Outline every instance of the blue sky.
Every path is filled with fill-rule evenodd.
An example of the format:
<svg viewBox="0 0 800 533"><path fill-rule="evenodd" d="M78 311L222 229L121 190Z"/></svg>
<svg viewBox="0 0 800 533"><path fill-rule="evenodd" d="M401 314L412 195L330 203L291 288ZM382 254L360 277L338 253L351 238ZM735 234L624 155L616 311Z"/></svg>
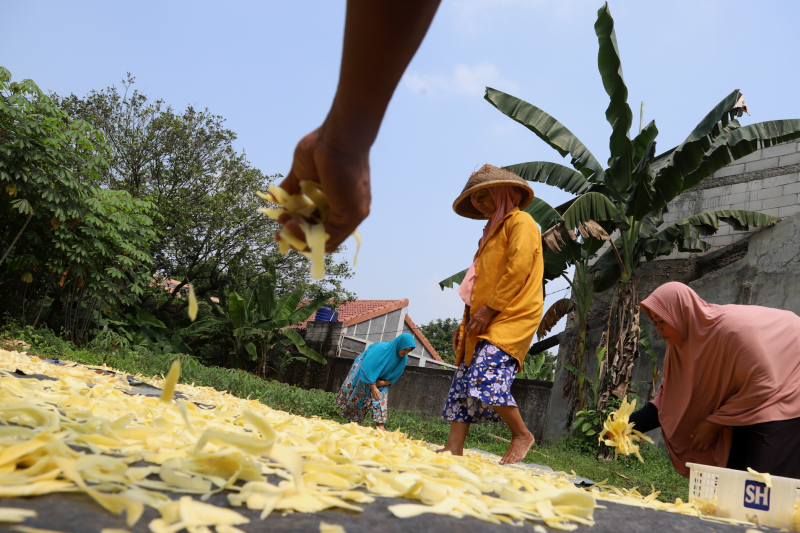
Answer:
<svg viewBox="0 0 800 533"><path fill-rule="evenodd" d="M444 0L427 36L397 90L372 153L373 213L361 228L364 241L355 278L346 285L364 299L410 298L410 314L418 324L439 317L461 317L462 304L454 290L440 291L436 282L470 265L483 223L457 217L450 208L470 173L484 163L504 165L536 160L564 161L530 132L501 114L481 98L486 85L514 94L544 109L570 128L602 162L607 159L610 128L603 115L608 102L596 67L597 41L592 28L601 2L581 0ZM4 2L4 44L0 62L18 79L31 78L46 90L81 95L116 83L131 71L139 89L178 108L193 104L223 116L239 137L236 145L265 173L288 173L296 140L320 124L330 104L337 83L345 9L344 1L230 1L44 2ZM645 123L655 118L659 131L659 153L680 143L702 117L733 89L741 89L753 114L742 123L800 117L797 22L800 17L799 1L673 0L668 1L616 0L610 2L636 126L640 101L645 100ZM540 185L535 194L557 206L571 195ZM565 281L549 285L551 292L566 286ZM548 298L548 304L565 293Z"/></svg>

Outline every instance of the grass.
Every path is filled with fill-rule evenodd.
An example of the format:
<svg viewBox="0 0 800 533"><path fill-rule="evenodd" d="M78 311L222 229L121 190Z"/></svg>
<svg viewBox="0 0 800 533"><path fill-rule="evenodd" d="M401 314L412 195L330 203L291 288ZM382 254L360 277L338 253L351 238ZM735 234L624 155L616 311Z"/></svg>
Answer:
<svg viewBox="0 0 800 533"><path fill-rule="evenodd" d="M661 492L659 499L672 502L677 498L688 501L688 481L676 473L666 452L649 445L640 450L645 462L641 464L636 457L622 457L615 461L598 460L595 452L588 450L586 444L573 437L568 437L556 442L536 443L524 462L546 465L557 471L573 472L597 482L606 479L613 485L627 488L638 487L643 494L649 493L652 485ZM182 371L181 382L210 387L241 397L257 399L270 407L305 417L315 416L345 423L333 402L334 394L315 389L307 390L273 381L266 381L241 370L207 367L188 357L182 357ZM78 348L47 330L6 328L0 338L13 338L23 340L31 344L30 352L89 365L105 364L124 372L151 377L166 375L175 354L155 354L148 352L128 350L105 352L89 348ZM438 444L446 443L450 423L426 414L390 409L386 429L392 431L399 429L412 438ZM475 448L503 456L508 445L503 439L509 440L511 436L507 428L498 424L477 424L471 428L466 444L466 448ZM369 419L364 425L375 426Z"/></svg>

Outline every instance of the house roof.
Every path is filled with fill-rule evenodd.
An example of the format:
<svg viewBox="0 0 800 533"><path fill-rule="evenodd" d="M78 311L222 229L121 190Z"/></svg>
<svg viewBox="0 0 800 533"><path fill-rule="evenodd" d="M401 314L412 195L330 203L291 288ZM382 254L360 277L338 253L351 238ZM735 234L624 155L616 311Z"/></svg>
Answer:
<svg viewBox="0 0 800 533"><path fill-rule="evenodd" d="M397 300L358 300L341 305L338 309L338 319L346 327L352 326L371 319L408 306L409 299L401 299ZM443 361L423 333L406 313L405 323L436 361ZM315 320L316 312L307 320L292 327L299 329L306 329L306 322Z"/></svg>
<svg viewBox="0 0 800 533"><path fill-rule="evenodd" d="M345 328L362 322L370 319L408 306L409 299L402 299L400 300L358 300L342 304L338 309L338 320L345 323ZM316 312L310 316L308 320L296 325L296 329L306 329L306 322L315 320L316 316ZM301 302L302 305L308 302Z"/></svg>
<svg viewBox="0 0 800 533"><path fill-rule="evenodd" d="M444 362L443 360L429 342L423 333L416 325L407 313L405 317L405 322L413 332L416 337L419 338L422 343L435 360L439 361Z"/></svg>

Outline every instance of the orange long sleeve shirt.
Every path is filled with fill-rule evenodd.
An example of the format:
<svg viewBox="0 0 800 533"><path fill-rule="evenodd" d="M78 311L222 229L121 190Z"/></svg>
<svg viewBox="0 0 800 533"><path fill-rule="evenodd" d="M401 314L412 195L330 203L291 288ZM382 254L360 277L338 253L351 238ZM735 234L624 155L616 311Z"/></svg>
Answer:
<svg viewBox="0 0 800 533"><path fill-rule="evenodd" d="M485 339L515 358L521 366L543 314L543 262L541 233L538 226L529 214L514 208L492 229L484 245L477 252L476 276L471 298L471 305L466 307L460 328L456 364L460 364L462 360L469 366L476 346L480 339ZM484 304L499 313L491 320L487 330L482 335L465 337L467 312L471 318Z"/></svg>

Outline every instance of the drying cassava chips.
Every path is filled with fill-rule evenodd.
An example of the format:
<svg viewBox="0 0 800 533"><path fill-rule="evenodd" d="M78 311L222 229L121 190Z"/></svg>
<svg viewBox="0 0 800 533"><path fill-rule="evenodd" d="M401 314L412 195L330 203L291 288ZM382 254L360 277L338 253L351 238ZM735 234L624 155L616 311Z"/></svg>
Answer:
<svg viewBox="0 0 800 533"><path fill-rule="evenodd" d="M615 458L621 453L625 455L635 453L640 461L644 462L639 452L639 447L638 442L645 441L653 443L651 438L634 429L634 424L629 422L629 418L635 409L636 403L635 398L629 405L627 398L623 398L620 408L616 411L610 414L608 418L604 423L603 429L600 433L599 438L599 442L604 442L607 446L615 448Z"/></svg>
<svg viewBox="0 0 800 533"><path fill-rule="evenodd" d="M23 522L25 519L38 516L37 515L36 511L19 508L8 508L0 507L0 523L14 523Z"/></svg>
<svg viewBox="0 0 800 533"><path fill-rule="evenodd" d="M195 321L199 310L198 303L195 295L194 288L192 284L188 284L188 307L187 312L190 319L193 323Z"/></svg>
<svg viewBox="0 0 800 533"><path fill-rule="evenodd" d="M493 523L519 524L528 521L567 531L579 524L592 525L596 498L696 515L691 504L658 502L655 490L648 496L599 483L587 491L579 488L563 473L539 475L527 470L503 467L484 455L470 452L463 457L435 453L431 445L410 439L403 434L315 418L305 418L271 409L256 400L244 399L206 387L173 385L187 400L163 402L156 398L133 394L124 374L101 372L80 365L52 366L37 358L0 350L0 497L32 496L60 492L82 491L111 513L124 516L130 527L138 521L147 506L161 513L149 526L156 533L215 529L219 533L240 533L236 527L249 521L240 511L206 504L207 498L222 492L232 508L254 510L262 520L274 513L311 513L336 508L359 512L377 497L399 497L413 501L390 506L390 513L399 518L434 513L455 517L472 517ZM138 379L166 389L178 377L171 370L166 380ZM27 374L47 374L56 381L19 378L11 373L18 369Z"/></svg>
<svg viewBox="0 0 800 533"><path fill-rule="evenodd" d="M297 220L300 228L304 234L306 242L301 241L288 230L279 232L279 244L281 253L286 254L290 248L294 248L311 260L311 274L314 279L321 279L324 275L324 257L326 243L329 237L325 230L324 226L329 220L329 207L320 184L316 182L306 180L300 182L301 193L290 194L278 186L271 184L267 193L256 193L263 199L278 205L283 209L260 208L259 211L276 220L283 214ZM360 233L356 230L352 234L357 242L357 248L353 264L356 265L357 258L361 243Z"/></svg>

